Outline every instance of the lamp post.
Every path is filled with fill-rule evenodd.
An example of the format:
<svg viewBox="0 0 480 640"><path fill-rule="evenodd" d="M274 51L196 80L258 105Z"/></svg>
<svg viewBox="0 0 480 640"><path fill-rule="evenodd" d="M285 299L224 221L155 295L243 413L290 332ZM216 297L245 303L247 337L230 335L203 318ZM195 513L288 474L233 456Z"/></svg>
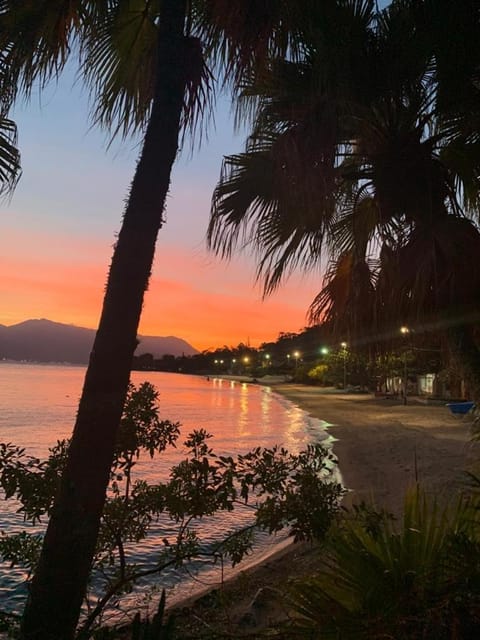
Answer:
<svg viewBox="0 0 480 640"><path fill-rule="evenodd" d="M298 360L300 356L300 353L297 351L296 350L293 354L293 356L295 360L295 370L297 370L298 364Z"/></svg>
<svg viewBox="0 0 480 640"><path fill-rule="evenodd" d="M403 390L403 404L406 405L407 403L407 349L405 345L404 350L404 373L403 377L404 381ZM402 326L400 329L401 334L406 338L410 331L408 327Z"/></svg>
<svg viewBox="0 0 480 640"><path fill-rule="evenodd" d="M343 351L343 386L344 392L346 389L346 364L347 346L348 346L346 342L341 342L341 346Z"/></svg>

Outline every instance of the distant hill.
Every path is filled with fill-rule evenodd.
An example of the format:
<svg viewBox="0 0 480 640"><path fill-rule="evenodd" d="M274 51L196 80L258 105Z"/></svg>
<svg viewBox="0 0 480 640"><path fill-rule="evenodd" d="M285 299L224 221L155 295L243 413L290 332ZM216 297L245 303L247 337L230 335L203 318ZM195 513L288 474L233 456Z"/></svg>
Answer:
<svg viewBox="0 0 480 640"><path fill-rule="evenodd" d="M55 322L44 319L32 319L10 326L0 325L0 359L23 360L38 362L66 362L74 364L87 364L95 336L95 330ZM139 336L140 343L135 354L152 353L156 359L168 353L175 356L192 355L199 353L194 347L182 339L172 336L163 337L155 336Z"/></svg>

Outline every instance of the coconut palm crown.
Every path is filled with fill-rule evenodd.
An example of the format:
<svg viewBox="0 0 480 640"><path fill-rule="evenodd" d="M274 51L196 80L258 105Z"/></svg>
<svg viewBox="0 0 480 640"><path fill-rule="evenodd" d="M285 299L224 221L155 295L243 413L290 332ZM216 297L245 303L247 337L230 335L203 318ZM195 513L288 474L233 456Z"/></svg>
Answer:
<svg viewBox="0 0 480 640"><path fill-rule="evenodd" d="M475 343L471 334L479 313L480 269L475 268L480 250L479 216L480 172L480 59L477 44L480 33L479 4L465 1L457 13L449 2L398 1L378 12L374 2L352 0L319 6L316 21L305 26L305 46L302 60L272 59L267 70L244 85L243 99L255 102L255 122L244 153L227 157L213 199L208 238L211 249L228 258L236 248L253 250L258 255L258 277L264 280L265 294L272 292L294 267L315 268L328 258L323 287L309 309L312 321L327 321L337 334L358 341L376 341L379 334L395 333L402 324L445 329L456 352L463 341L464 369ZM475 378L480 393L480 365Z"/></svg>

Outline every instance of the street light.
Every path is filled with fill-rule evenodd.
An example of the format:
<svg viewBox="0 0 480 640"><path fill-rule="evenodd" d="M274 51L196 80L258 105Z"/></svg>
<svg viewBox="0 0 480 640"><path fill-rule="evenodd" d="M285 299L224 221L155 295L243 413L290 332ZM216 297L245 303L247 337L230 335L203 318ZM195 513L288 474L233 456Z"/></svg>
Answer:
<svg viewBox="0 0 480 640"><path fill-rule="evenodd" d="M405 345L404 350L404 374L403 376L404 380L404 384L403 404L406 405L407 403L407 349ZM405 339L410 332L410 328L403 326L400 328L400 332Z"/></svg>
<svg viewBox="0 0 480 640"><path fill-rule="evenodd" d="M297 369L298 364L298 360L300 356L300 353L297 351L296 350L293 354L293 356L295 360L295 369Z"/></svg>
<svg viewBox="0 0 480 640"><path fill-rule="evenodd" d="M346 365L347 345L348 347L347 342L341 342L341 346L343 350L343 386L344 392L346 389Z"/></svg>

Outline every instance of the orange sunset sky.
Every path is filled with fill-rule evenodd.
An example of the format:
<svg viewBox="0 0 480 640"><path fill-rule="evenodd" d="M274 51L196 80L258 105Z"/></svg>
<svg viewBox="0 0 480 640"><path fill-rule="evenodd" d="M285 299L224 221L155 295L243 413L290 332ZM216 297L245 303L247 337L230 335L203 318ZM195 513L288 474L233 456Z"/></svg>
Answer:
<svg viewBox="0 0 480 640"><path fill-rule="evenodd" d="M73 82L73 74L68 75L58 86L50 86L41 98L35 94L30 104L17 107L14 117L19 127L19 140L22 156L23 175L12 198L1 202L0 235L0 324L10 325L32 318L43 318L92 328L96 327L115 235L119 231L124 199L133 173L138 151L138 141L115 142L107 151L105 135L89 126L87 100L79 85ZM167 224L160 232L154 269L139 332L145 335L175 335L184 339L200 350L249 341L254 346L277 338L279 331L299 331L305 326L307 308L320 287L320 274L295 274L275 295L262 302L260 288L255 285L255 267L251 256L237 256L228 264L207 253L204 240L208 218L210 198L220 170L222 154L242 151L244 134L233 135L228 103L222 99L216 114L216 124L198 152L185 149L177 161L167 205Z"/></svg>

